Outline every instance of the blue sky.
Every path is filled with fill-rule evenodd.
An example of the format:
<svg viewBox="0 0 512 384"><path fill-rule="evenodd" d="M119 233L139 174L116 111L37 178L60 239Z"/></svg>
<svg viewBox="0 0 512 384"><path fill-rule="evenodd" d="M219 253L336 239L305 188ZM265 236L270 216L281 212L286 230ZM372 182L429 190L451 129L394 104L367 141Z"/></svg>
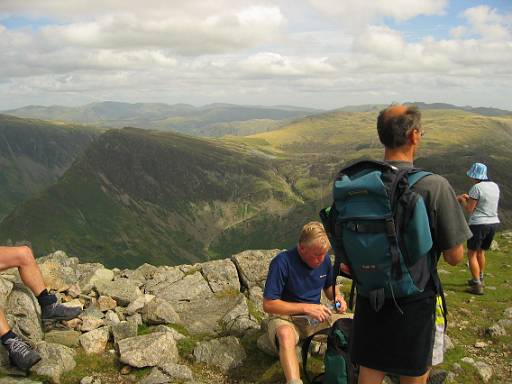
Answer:
<svg viewBox="0 0 512 384"><path fill-rule="evenodd" d="M174 0L124 0L122 8L117 0L35 0L29 1L1 0L0 10L0 111L31 104L46 105L78 105L103 100L204 104L219 102L272 105L282 104L301 105L328 109L349 105L413 100L512 109L512 1L435 0L218 0L211 2L192 0L185 2Z"/></svg>

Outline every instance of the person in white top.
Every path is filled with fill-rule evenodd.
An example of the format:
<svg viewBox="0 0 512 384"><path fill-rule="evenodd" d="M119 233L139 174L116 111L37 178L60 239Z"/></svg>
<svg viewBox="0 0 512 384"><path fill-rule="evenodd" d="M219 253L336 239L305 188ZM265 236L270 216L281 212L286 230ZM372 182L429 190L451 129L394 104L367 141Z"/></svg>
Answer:
<svg viewBox="0 0 512 384"><path fill-rule="evenodd" d="M487 166L482 163L474 163L467 172L468 176L473 179L474 184L467 194L462 194L457 197L458 201L462 204L467 212L471 214L468 223L474 236L467 241L469 266L472 274L472 279L468 280L468 292L481 295L483 294L485 263L486 265L485 251L489 249L493 239L495 232L500 221L498 217L498 205L500 194L500 190L497 184L489 180L487 176Z"/></svg>

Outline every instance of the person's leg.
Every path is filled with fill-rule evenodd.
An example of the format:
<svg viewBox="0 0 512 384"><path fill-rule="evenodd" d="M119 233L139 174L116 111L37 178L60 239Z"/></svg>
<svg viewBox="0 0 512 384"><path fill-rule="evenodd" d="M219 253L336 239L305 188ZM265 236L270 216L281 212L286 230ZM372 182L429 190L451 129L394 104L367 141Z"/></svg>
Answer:
<svg viewBox="0 0 512 384"><path fill-rule="evenodd" d="M296 350L297 336L293 326L291 325L282 325L277 329L276 334L279 344L279 354L280 360L287 382L300 379L300 374L299 363L297 357Z"/></svg>
<svg viewBox="0 0 512 384"><path fill-rule="evenodd" d="M424 375L415 377L409 376L401 376L400 379L400 384L426 384L430 373L430 368Z"/></svg>
<svg viewBox="0 0 512 384"><path fill-rule="evenodd" d="M479 268L479 278L482 279L484 274L486 263L485 254L485 250L481 249L477 251L477 255L476 255Z"/></svg>
<svg viewBox="0 0 512 384"><path fill-rule="evenodd" d="M473 278L474 281L479 281L480 277L480 267L478 262L477 255L478 251L473 249L468 249L468 258L471 274Z"/></svg>
<svg viewBox="0 0 512 384"><path fill-rule="evenodd" d="M81 309L77 307L67 307L61 304L57 303L57 299L55 295L48 293L44 281L42 274L36 262L31 249L27 246L11 247L0 247L0 270L4 270L10 268L17 267L23 282L36 296L41 307L42 317L43 320L70 320L80 315Z"/></svg>
<svg viewBox="0 0 512 384"><path fill-rule="evenodd" d="M358 384L381 384L385 376L385 373L381 371L376 370L362 366L360 366L358 381Z"/></svg>
<svg viewBox="0 0 512 384"><path fill-rule="evenodd" d="M4 335L8 332L10 331L10 327L8 323L4 313L3 310L0 309L0 337Z"/></svg>
<svg viewBox="0 0 512 384"><path fill-rule="evenodd" d="M14 267L18 268L23 283L37 296L46 288L42 275L33 255L32 251L28 246L8 247L2 246L0 249L0 270L3 270Z"/></svg>

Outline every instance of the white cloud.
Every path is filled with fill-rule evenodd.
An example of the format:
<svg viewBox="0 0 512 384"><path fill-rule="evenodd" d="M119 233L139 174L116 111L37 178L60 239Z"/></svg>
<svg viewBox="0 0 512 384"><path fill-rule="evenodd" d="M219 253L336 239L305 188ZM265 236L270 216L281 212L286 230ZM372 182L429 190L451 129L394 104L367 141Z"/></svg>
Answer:
<svg viewBox="0 0 512 384"><path fill-rule="evenodd" d="M395 0L391 1L387 0L339 0L335 1L329 0L309 0L312 6L324 14L336 20L339 24L348 28L357 30L383 17L391 17L399 21L404 21L420 15L429 15L442 14L448 3L448 0Z"/></svg>
<svg viewBox="0 0 512 384"><path fill-rule="evenodd" d="M483 39L495 41L510 41L512 38L512 15L505 16L500 14L495 10L485 5L474 7L464 11L463 15L467 20L472 30L483 38Z"/></svg>
<svg viewBox="0 0 512 384"><path fill-rule="evenodd" d="M0 0L0 109L32 103L75 104L100 100L187 102L195 104L223 101L239 103L284 104L300 104L321 107L335 107L347 104L383 102L400 99L430 100L469 103L474 93L485 95L481 104L495 99L503 105L512 99L510 83L512 72L511 16L485 6L468 9L461 16L461 25L455 26L445 38L421 37L417 31L396 31L384 23L390 18L401 21L420 15L438 15L446 10L447 0L358 1L324 0L190 0L184 2L161 0L124 0L122 10L117 0L59 1L54 0L24 1ZM1 13L42 19L48 25L10 29L2 21ZM410 32L416 37L411 42Z"/></svg>

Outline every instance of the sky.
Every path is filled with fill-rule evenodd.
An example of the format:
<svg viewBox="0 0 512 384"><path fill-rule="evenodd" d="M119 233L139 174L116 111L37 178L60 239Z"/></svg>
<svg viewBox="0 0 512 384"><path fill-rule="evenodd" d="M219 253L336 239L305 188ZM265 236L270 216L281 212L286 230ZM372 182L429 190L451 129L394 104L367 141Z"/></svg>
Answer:
<svg viewBox="0 0 512 384"><path fill-rule="evenodd" d="M186 103L198 106L216 102L258 105L292 105L328 109L352 105L413 101L446 102L458 105L489 106L512 110L512 0L477 1L471 0L135 0L0 0L0 111L30 105L53 105L76 106L99 101Z"/></svg>

